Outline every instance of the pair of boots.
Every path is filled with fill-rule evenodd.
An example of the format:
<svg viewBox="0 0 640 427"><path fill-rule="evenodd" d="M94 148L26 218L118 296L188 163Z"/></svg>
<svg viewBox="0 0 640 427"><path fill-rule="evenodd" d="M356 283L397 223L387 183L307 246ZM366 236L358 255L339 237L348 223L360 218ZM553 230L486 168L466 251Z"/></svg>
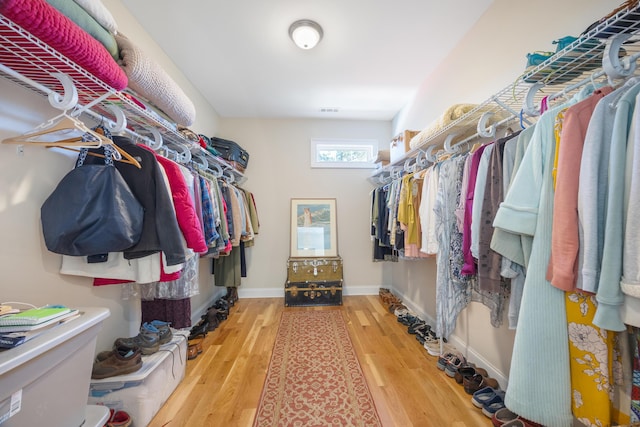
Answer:
<svg viewBox="0 0 640 427"><path fill-rule="evenodd" d="M229 306L234 306L238 299L237 287L227 287L227 294L222 298L228 302Z"/></svg>

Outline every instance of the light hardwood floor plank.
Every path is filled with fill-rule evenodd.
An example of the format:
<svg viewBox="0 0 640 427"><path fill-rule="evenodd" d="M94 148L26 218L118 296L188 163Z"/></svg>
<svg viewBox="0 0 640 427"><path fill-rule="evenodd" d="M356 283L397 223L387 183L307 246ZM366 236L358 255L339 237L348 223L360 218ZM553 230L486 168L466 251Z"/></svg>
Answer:
<svg viewBox="0 0 640 427"><path fill-rule="evenodd" d="M385 427L443 427L447 426L466 427L488 427L492 424L472 403L462 387L436 367L437 358L429 356L420 344L381 302L378 296L349 296L343 298L343 307L305 307L285 308L283 298L261 299L242 299L231 308L229 318L221 323L220 327L202 339L203 351L196 359L188 361L184 379L150 423L150 427L209 426L251 427L259 401L282 313L286 310L339 310L343 313L353 345L372 393L380 417Z"/></svg>

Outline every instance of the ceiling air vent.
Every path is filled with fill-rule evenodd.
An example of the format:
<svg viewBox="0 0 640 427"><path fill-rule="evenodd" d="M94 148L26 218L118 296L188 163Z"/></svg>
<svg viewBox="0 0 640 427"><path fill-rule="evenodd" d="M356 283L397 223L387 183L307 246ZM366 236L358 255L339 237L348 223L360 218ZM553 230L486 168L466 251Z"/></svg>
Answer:
<svg viewBox="0 0 640 427"><path fill-rule="evenodd" d="M335 113L339 112L339 109L337 108L322 108L321 107L320 112L325 113Z"/></svg>

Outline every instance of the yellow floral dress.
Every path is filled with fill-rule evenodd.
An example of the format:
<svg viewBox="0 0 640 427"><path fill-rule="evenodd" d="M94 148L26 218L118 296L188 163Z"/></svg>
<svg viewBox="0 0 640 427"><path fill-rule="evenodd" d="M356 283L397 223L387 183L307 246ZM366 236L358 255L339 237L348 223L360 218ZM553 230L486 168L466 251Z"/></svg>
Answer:
<svg viewBox="0 0 640 427"><path fill-rule="evenodd" d="M566 306L568 326L573 415L586 426L600 427L629 423L628 415L618 411L613 402L615 386L622 383L622 362L615 341L618 337L617 333L599 328L593 324L597 304L594 295L577 292L566 292Z"/></svg>

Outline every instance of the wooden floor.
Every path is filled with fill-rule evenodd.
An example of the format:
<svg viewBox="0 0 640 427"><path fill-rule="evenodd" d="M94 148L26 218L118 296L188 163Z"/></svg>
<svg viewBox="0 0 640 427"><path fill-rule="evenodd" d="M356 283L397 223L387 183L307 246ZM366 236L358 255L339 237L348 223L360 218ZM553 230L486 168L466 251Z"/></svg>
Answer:
<svg viewBox="0 0 640 427"><path fill-rule="evenodd" d="M389 313L376 296L345 296L341 307L285 308L282 298L258 299L240 299L232 309L229 318L216 330L208 334L203 342L204 352L195 359L188 362L184 379L149 425L153 427L168 426L223 426L238 427L251 426L260 397L282 311L287 310L341 310L345 315L350 335L370 388L379 414L384 426L389 427L492 426L491 422L472 403L462 387L436 367L436 358L429 355L393 314Z"/></svg>

